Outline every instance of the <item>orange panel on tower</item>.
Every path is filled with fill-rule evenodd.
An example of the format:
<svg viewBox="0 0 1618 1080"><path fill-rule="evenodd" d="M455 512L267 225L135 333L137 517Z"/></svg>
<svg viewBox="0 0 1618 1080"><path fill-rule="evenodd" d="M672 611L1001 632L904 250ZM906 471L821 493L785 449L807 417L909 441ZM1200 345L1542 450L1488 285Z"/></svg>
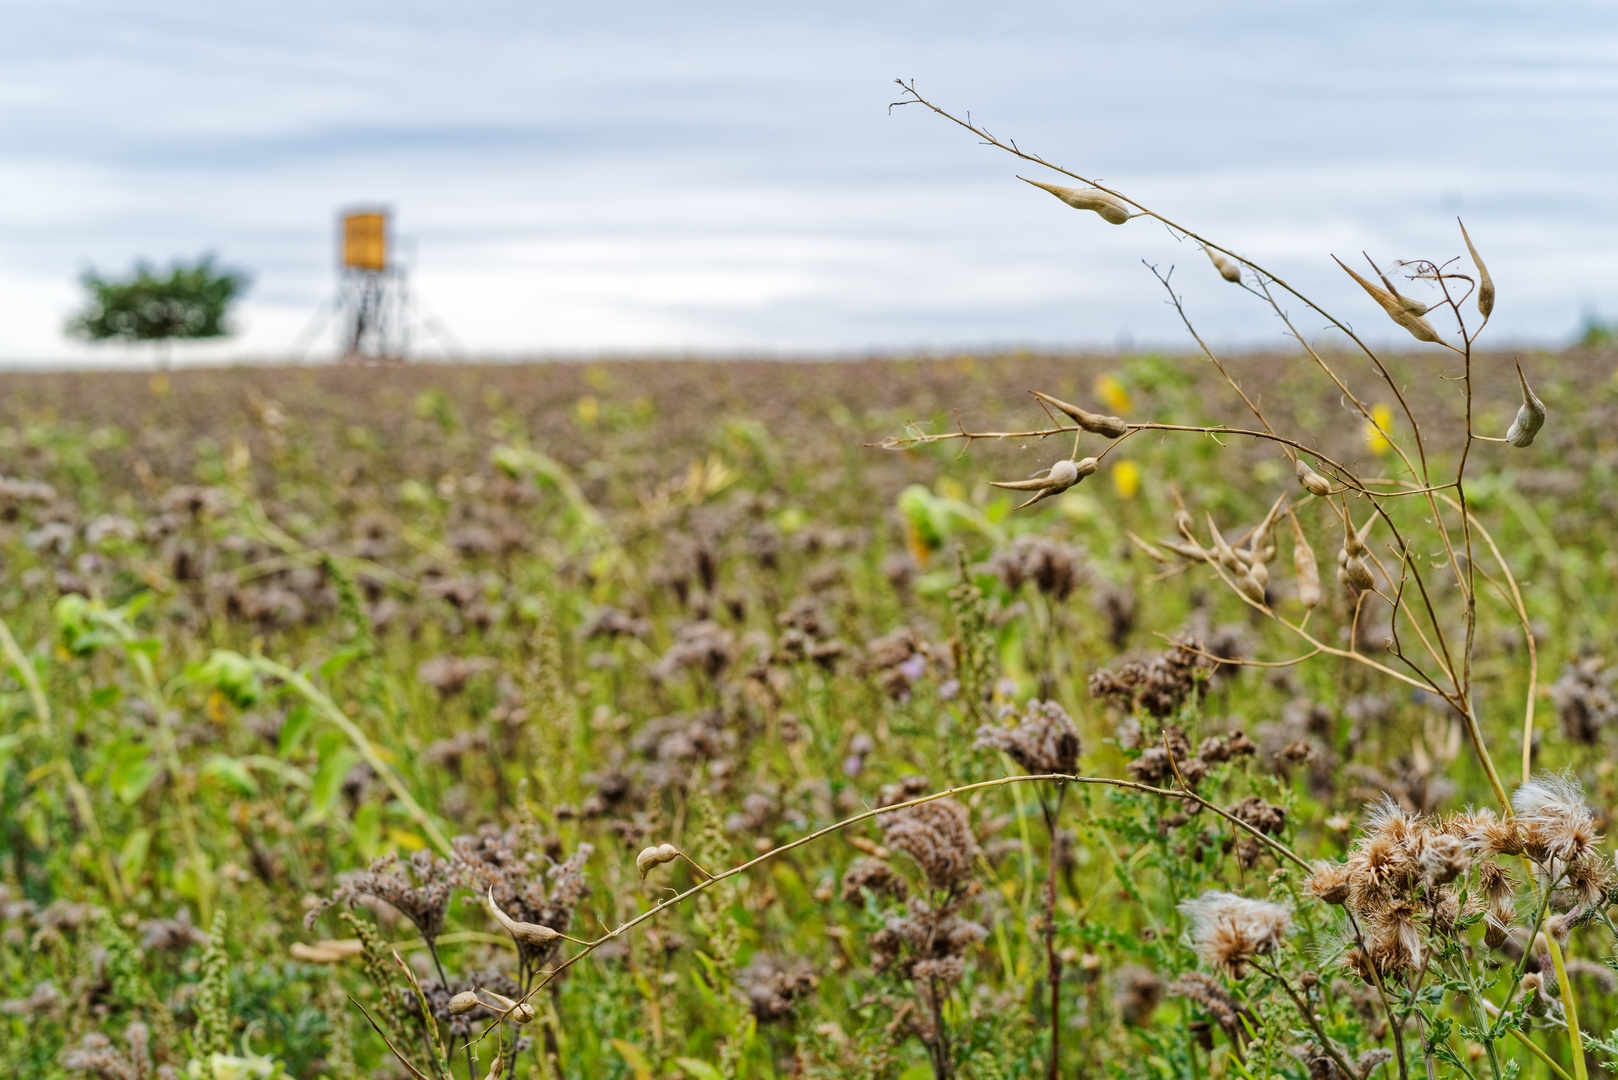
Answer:
<svg viewBox="0 0 1618 1080"><path fill-rule="evenodd" d="M345 267L376 271L386 270L386 232L387 216L382 213L352 213L344 217L344 236L343 263Z"/></svg>

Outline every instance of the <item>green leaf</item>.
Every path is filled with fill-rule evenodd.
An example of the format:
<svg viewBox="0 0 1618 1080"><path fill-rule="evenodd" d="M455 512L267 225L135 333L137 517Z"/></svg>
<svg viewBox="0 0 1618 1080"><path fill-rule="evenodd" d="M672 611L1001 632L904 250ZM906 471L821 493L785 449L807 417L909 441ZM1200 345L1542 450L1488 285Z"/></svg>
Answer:
<svg viewBox="0 0 1618 1080"><path fill-rule="evenodd" d="M375 803L366 803L358 808L354 815L354 842L364 860L374 859L381 849L381 806Z"/></svg>
<svg viewBox="0 0 1618 1080"><path fill-rule="evenodd" d="M202 775L217 780L234 793L243 797L253 797L259 794L259 785L251 773L247 765L227 755L215 753L201 769Z"/></svg>
<svg viewBox="0 0 1618 1080"><path fill-rule="evenodd" d="M278 756L284 759L288 758L298 749L304 738L312 728L316 719L315 715L307 703L300 703L289 710L283 722L278 738Z"/></svg>
<svg viewBox="0 0 1618 1080"><path fill-rule="evenodd" d="M611 1044L625 1060L630 1067L636 1080L652 1080L654 1074L651 1063L640 1049L633 1044L618 1038L612 1038Z"/></svg>
<svg viewBox="0 0 1618 1080"><path fill-rule="evenodd" d="M197 683L215 688L239 707L246 708L256 704L263 699L263 688L256 665L246 657L231 650L215 649L205 662L188 673Z"/></svg>
<svg viewBox="0 0 1618 1080"><path fill-rule="evenodd" d="M345 748L337 750L323 760L315 776L310 795L310 810L304 821L311 823L321 820L329 815L341 791L342 783L350 769L360 758L352 751Z"/></svg>
<svg viewBox="0 0 1618 1080"><path fill-rule="evenodd" d="M160 768L150 756L147 747L142 743L134 741L120 741L108 750L108 784L115 795L127 805L132 804L140 798L159 774Z"/></svg>
<svg viewBox="0 0 1618 1080"><path fill-rule="evenodd" d="M137 827L131 831L122 846L119 857L119 866L125 878L132 881L140 875L146 861L152 836L151 830L141 827Z"/></svg>
<svg viewBox="0 0 1618 1080"><path fill-rule="evenodd" d="M107 709L117 704L123 699L124 693L121 687L114 685L109 685L96 690L91 694L90 703L95 709Z"/></svg>
<svg viewBox="0 0 1618 1080"><path fill-rule="evenodd" d="M370 650L363 646L351 646L335 653L320 665L319 672L321 678L328 681L334 678L352 662L367 655Z"/></svg>
<svg viewBox="0 0 1618 1080"><path fill-rule="evenodd" d="M723 1076L717 1068L701 1060L687 1057L676 1058L678 1066L695 1080L724 1080Z"/></svg>

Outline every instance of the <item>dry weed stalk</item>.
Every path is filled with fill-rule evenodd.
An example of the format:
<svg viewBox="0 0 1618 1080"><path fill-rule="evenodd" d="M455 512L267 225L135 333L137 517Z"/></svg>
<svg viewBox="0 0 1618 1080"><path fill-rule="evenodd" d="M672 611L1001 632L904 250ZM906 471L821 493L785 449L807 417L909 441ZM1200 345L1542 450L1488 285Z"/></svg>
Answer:
<svg viewBox="0 0 1618 1080"><path fill-rule="evenodd" d="M1435 446L1387 363L1352 327L1271 270L1112 188L1032 154L937 106L901 80L902 98L894 106L919 105L972 133L984 144L1079 182L1080 190L1029 180L1076 208L1093 210L1115 224L1148 217L1207 254L1221 278L1239 286L1276 315L1326 383L1394 456L1396 474L1372 477L1324 453L1307 432L1281 432L1202 338L1166 273L1150 267L1200 350L1252 416L1253 426L1194 426L1100 417L1036 389L1031 392L1053 423L1020 431L976 431L957 420L957 430L933 433L916 427L879 445L899 449L941 441L1026 440L1073 435L1071 456L1043 471L1046 479L999 483L1049 498L1096 470L1109 454L1142 431L1184 432L1269 443L1303 490L1294 497L1279 491L1264 521L1232 542L1208 512L1202 534L1175 490L1180 538L1154 541L1130 538L1174 572L1205 565L1241 602L1301 640L1310 651L1290 664L1325 654L1363 667L1444 700L1463 725L1505 819L1475 817L1437 830L1385 806L1373 813L1366 838L1347 868L1317 870L1311 886L1320 899L1349 904L1355 944L1348 964L1376 985L1391 1021L1401 1078L1409 1075L1401 1027L1416 1013L1414 996L1437 956L1422 935L1448 933L1467 912L1448 883L1468 872L1474 853L1511 854L1497 837L1519 829L1561 830L1562 839L1518 849L1535 869L1541 921L1553 897L1573 892L1578 900L1548 924L1554 928L1574 925L1605 901L1608 873L1588 862L1593 836L1579 791L1529 776L1538 675L1533 636L1518 581L1468 500L1468 468L1475 443L1499 443L1526 449L1546 422L1546 410L1518 366L1522 403L1504 438L1477 431L1474 346L1495 308L1495 285L1464 226L1460 233L1473 266L1462 269L1455 259L1419 259L1395 264L1397 274L1430 290L1432 303L1407 297L1367 255L1372 277L1336 261L1394 324L1459 363L1465 423L1458 445ZM1475 694L1474 654L1479 624L1479 593L1486 584L1498 594L1528 640L1528 680L1522 732L1522 783L1514 807L1482 736ZM1198 949L1237 979L1276 949L1278 935L1238 933L1255 920L1240 898L1210 894L1186 908L1198 930ZM1336 578L1351 605L1346 648L1334 643L1315 617L1323 598L1319 573L1299 519L1321 513L1343 530ZM1311 346L1282 305L1284 297L1301 303L1347 337L1380 389L1399 403L1403 431L1378 414L1355 372ZM1300 615L1293 614L1269 585L1276 530L1283 514L1292 528ZM1544 950L1557 972L1575 1075L1585 1080L1581 1033L1561 951L1566 932L1549 934ZM1512 916L1502 867L1484 873L1490 945L1499 944ZM1361 623L1373 601L1387 606L1386 660L1361 645ZM1358 1076L1319 1029L1306 1002L1278 970L1273 973L1319 1036L1322 1050L1344 1076ZM1492 1064L1495 1042L1510 1025L1482 1023ZM1090 457L1080 458L1086 434L1110 440ZM1482 319L1473 327L1462 305L1473 299ZM1421 554L1436 544L1442 557L1434 563ZM1401 1017L1394 990L1408 996ZM1495 572L1480 567L1485 548ZM1441 470L1440 453L1454 464Z"/></svg>

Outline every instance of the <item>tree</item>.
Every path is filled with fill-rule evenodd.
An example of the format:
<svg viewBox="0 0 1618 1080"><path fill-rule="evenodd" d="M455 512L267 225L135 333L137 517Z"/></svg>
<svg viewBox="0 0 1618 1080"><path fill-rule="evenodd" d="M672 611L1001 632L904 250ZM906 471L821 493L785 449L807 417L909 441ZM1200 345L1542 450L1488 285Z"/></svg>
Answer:
<svg viewBox="0 0 1618 1080"><path fill-rule="evenodd" d="M245 272L216 268L213 255L206 255L190 266L176 259L167 277L160 277L147 262L137 262L131 276L123 280L105 278L92 268L80 278L88 294L86 306L69 321L68 334L94 342L113 340L157 342L160 347L175 339L194 339L226 336L232 332L226 321L231 303L244 293L250 278Z"/></svg>

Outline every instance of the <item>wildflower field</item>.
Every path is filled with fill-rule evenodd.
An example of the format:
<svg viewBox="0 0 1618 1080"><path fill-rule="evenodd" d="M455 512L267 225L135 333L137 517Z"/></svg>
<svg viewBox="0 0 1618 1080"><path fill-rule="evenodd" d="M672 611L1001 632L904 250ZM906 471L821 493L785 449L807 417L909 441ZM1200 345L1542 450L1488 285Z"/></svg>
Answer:
<svg viewBox="0 0 1618 1080"><path fill-rule="evenodd" d="M1415 1075L1572 1075L1565 999L1536 927L1557 935L1592 1071L1618 1056L1602 831L1612 799L1611 532L1618 401L1611 354L1525 355L1552 421L1529 450L1485 442L1467 497L1521 590L1538 666L1531 772L1568 770L1504 812L1455 707L1371 665L1325 653L1282 667L1313 648L1266 613L1302 618L1290 523L1256 605L1186 545L1240 545L1287 495L1306 545L1327 556L1344 527L1271 443L1138 429L1075 486L1015 512L1030 492L995 488L1066 456L1072 437L870 446L912 433L1052 427L1030 388L1137 423L1213 424L1240 400L1202 356L1011 356L847 363L671 363L0 376L4 735L0 1067L7 1076L687 1076L1260 1076ZM1264 386L1267 416L1365 477L1397 469L1388 442L1309 382L1306 356L1225 359L1237 383ZM1472 661L1476 718L1506 787L1518 790L1529 649L1508 590L1481 589ZM1307 628L1318 641L1392 670L1386 581L1363 591L1327 575ZM1462 423L1459 395L1423 356L1389 358L1439 439ZM1477 357L1484 430L1505 429L1516 403L1511 356ZM1029 774L1118 779L1136 787L1052 780L969 787ZM943 800L872 812L963 786Z"/></svg>
<svg viewBox="0 0 1618 1080"><path fill-rule="evenodd" d="M952 357L858 362L672 362L0 375L0 989L0 1067L6 1075L148 1080L859 1077L903 1080L1024 1077L1581 1080L1618 1071L1618 875L1603 837L1614 802L1617 355L1488 350L1496 285L1463 223L1446 250L1347 271L1330 308L1247 256L901 89L902 100L1060 182L1030 181L1095 227L1162 226L1232 298L1264 307L1286 332L1282 351L1229 357L1208 346L1169 271L1151 267L1198 351L1181 355ZM1391 351L1354 327L1366 316L1404 331Z"/></svg>

